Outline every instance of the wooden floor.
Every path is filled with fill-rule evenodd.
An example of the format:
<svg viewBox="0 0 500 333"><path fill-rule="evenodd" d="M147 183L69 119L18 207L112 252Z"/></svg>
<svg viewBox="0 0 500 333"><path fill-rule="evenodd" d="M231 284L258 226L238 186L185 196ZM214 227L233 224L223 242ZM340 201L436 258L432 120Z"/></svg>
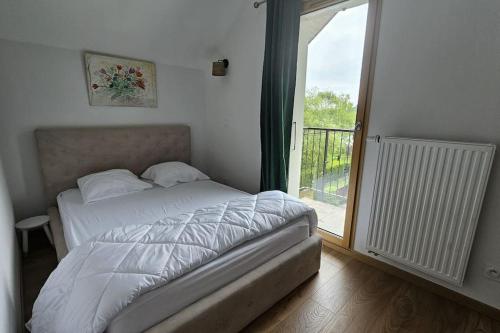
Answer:
<svg viewBox="0 0 500 333"><path fill-rule="evenodd" d="M340 253L325 248L322 253L322 260L320 272L291 293L243 330L245 332L399 332L500 332L500 323L452 302L423 290L391 275L385 273ZM25 313L26 321L30 318L33 303L42 285L57 263L54 251L44 239L43 234L35 234L33 238L29 255L23 260L23 278Z"/></svg>
<svg viewBox="0 0 500 333"><path fill-rule="evenodd" d="M34 302L42 286L52 271L57 265L57 259L55 251L50 245L44 234L43 229L30 231L29 236L29 254L23 257L23 267L22 272L23 284L23 292L24 314L25 321L28 321L31 317L31 313Z"/></svg>
<svg viewBox="0 0 500 333"><path fill-rule="evenodd" d="M441 297L435 295L338 252L324 248L320 272L282 300L247 327L244 332L373 332L500 332L500 323Z"/></svg>

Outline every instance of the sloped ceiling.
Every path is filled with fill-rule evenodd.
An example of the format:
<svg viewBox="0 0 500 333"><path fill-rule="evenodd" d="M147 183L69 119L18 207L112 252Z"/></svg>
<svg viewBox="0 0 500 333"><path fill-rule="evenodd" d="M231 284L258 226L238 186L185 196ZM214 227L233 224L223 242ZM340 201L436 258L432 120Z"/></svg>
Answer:
<svg viewBox="0 0 500 333"><path fill-rule="evenodd" d="M223 40L243 6L251 6L250 0L0 0L0 38L79 50L90 50L152 60L161 63L187 67L198 68L205 65L210 54Z"/></svg>

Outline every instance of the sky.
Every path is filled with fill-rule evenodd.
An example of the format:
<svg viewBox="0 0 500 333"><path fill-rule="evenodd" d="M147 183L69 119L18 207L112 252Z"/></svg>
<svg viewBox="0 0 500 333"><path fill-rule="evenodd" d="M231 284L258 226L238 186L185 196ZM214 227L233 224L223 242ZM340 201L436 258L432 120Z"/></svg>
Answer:
<svg viewBox="0 0 500 333"><path fill-rule="evenodd" d="M366 4L339 12L324 28L309 45L308 50L307 75L306 78L306 89L310 90L317 87L320 90L329 90L336 93L349 94L353 104L357 104L360 77L365 30L368 5Z"/></svg>

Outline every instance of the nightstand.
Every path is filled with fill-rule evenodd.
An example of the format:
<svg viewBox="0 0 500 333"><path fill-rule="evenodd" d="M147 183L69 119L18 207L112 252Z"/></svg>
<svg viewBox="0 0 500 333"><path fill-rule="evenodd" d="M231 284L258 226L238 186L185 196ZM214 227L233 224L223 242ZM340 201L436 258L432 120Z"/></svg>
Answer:
<svg viewBox="0 0 500 333"><path fill-rule="evenodd" d="M40 215L42 216L37 216L25 219L16 223L16 228L22 232L22 243L23 253L26 254L28 253L28 231L36 229L43 228L47 237L53 246L53 241L50 229L48 224L49 222L49 216L45 215Z"/></svg>

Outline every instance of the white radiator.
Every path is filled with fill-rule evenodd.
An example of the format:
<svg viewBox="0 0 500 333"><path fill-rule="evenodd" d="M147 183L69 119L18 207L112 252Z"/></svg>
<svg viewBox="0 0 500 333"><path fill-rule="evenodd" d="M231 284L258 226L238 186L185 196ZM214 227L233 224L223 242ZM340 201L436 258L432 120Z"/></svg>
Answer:
<svg viewBox="0 0 500 333"><path fill-rule="evenodd" d="M477 144L399 138L382 138L380 144L367 244L368 250L436 277L457 285L462 285L495 150L495 145Z"/></svg>

